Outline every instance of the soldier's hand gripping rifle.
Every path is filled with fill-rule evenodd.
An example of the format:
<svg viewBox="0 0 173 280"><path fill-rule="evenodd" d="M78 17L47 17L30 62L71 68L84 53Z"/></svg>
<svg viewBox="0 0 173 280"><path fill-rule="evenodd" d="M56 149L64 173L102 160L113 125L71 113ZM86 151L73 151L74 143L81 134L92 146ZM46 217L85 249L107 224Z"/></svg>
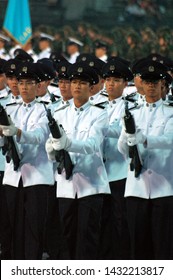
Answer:
<svg viewBox="0 0 173 280"><path fill-rule="evenodd" d="M66 174L66 178L67 180L71 177L73 168L73 164L70 157L69 153L67 151L63 149L64 150L56 151L55 152L55 157L57 164L57 168L58 174L61 174L64 167ZM57 139L61 138L61 133L58 125L55 119L53 118L51 114L51 110L45 107L47 114L49 128L53 138Z"/></svg>
<svg viewBox="0 0 173 280"><path fill-rule="evenodd" d="M130 166L130 170L133 171L134 171L136 179L139 175L140 175L142 167L142 161L139 154L137 145L133 145L135 146L129 146L129 156L131 159ZM127 101L125 104L125 112L124 121L126 132L129 134L135 134L136 130L135 123L134 119L130 111L129 112L128 103Z"/></svg>
<svg viewBox="0 0 173 280"><path fill-rule="evenodd" d="M8 163L12 160L13 162L15 172L16 171L18 170L20 163L20 157L18 149L15 141L13 136L4 136L4 144L2 148L2 153L6 158L7 163ZM9 118L6 111L0 103L0 125L9 126L10 124Z"/></svg>

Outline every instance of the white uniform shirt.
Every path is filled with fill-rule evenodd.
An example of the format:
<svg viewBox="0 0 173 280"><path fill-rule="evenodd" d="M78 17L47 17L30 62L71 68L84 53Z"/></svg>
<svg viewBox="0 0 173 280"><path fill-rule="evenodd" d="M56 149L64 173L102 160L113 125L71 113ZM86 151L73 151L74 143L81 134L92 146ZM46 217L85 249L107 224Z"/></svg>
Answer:
<svg viewBox="0 0 173 280"><path fill-rule="evenodd" d="M20 95L14 96L10 91L9 98L9 102L7 103L21 103L22 101L22 99Z"/></svg>
<svg viewBox="0 0 173 280"><path fill-rule="evenodd" d="M68 60L68 61L73 64L77 61L76 60L80 53L78 52L74 52L76 53L72 54Z"/></svg>
<svg viewBox="0 0 173 280"><path fill-rule="evenodd" d="M26 52L33 58L34 62L37 62L38 58L38 57L35 52L31 49Z"/></svg>
<svg viewBox="0 0 173 280"><path fill-rule="evenodd" d="M142 130L143 134L147 136L147 148L143 144L139 144L138 146L141 157L143 161L143 168L141 173L138 178L134 178L134 171L128 171L128 174L126 184L125 196L132 196L139 197L147 199L151 198L151 199L160 197L171 196L173 195L173 174L172 170L173 156L173 111L171 107L164 105L162 99L153 104L144 103L143 107L132 112L135 119L136 126ZM121 150L123 144L119 141L118 145Z"/></svg>
<svg viewBox="0 0 173 280"><path fill-rule="evenodd" d="M51 53L51 48L49 47L45 49L38 54L38 59L47 58L49 58Z"/></svg>
<svg viewBox="0 0 173 280"><path fill-rule="evenodd" d="M1 48L3 49L0 49L0 58L2 59L9 60L10 58L9 54L6 52L5 48Z"/></svg>
<svg viewBox="0 0 173 280"><path fill-rule="evenodd" d="M17 143L18 148L21 156L21 163L19 169L16 171L14 171L13 166L13 162L7 163L6 164L3 182L3 184L7 184L18 188L20 177L22 177L24 187L42 184L50 185L54 184L54 180L53 167L52 162L48 161L47 154L45 150L45 143L49 135L49 131L45 109L43 105L39 103L34 100L34 101L28 104L23 103L19 104L9 105L7 108L7 112L11 117L16 126L22 130L22 134L20 140L17 142L16 136L14 137Z"/></svg>
<svg viewBox="0 0 173 280"><path fill-rule="evenodd" d="M56 173L57 189L57 197L73 198L77 195L78 198L84 197L89 195L93 195L101 193L110 193L109 185L107 176L105 168L103 161L101 149L101 145L103 141L105 130L107 130L108 122L108 118L106 110L98 108L93 106L88 102L79 108L75 107L74 103L64 109L55 111L54 116L58 123L63 125L65 131L70 139L72 139L72 144L69 149L70 156L74 165L72 178L68 180L65 179L65 174L63 173L60 175Z"/></svg>
<svg viewBox="0 0 173 280"><path fill-rule="evenodd" d="M121 120L124 114L124 100L120 97L114 100L110 101L109 102L109 106L108 104L107 108L109 119L109 125L110 125L106 136L104 140L104 155L105 165L108 176L109 182L115 181L123 179L127 177L128 162L127 162L122 154L118 151L117 144L118 140L121 130Z"/></svg>
<svg viewBox="0 0 173 280"><path fill-rule="evenodd" d="M10 99L8 89L4 88L6 89L0 90L0 103L4 108L6 104L9 103L9 97ZM0 171L4 171L5 167L5 158L2 154L2 150L0 148Z"/></svg>
<svg viewBox="0 0 173 280"><path fill-rule="evenodd" d="M89 100L92 105L98 104L104 102L105 102L106 105L106 101L108 104L108 96L106 96L100 93L103 91L101 91L92 96L90 96Z"/></svg>
<svg viewBox="0 0 173 280"><path fill-rule="evenodd" d="M47 107L51 109L52 114L54 114L54 112L58 109L66 107L71 105L73 101L73 98L69 99L71 100L64 101L63 99L59 99L56 101L50 104L50 105Z"/></svg>
<svg viewBox="0 0 173 280"><path fill-rule="evenodd" d="M106 54L100 57L98 57L99 59L105 62L107 62L108 56Z"/></svg>
<svg viewBox="0 0 173 280"><path fill-rule="evenodd" d="M61 93L59 87L58 86L54 86L50 84L48 87L49 92L52 93L57 97L61 97Z"/></svg>

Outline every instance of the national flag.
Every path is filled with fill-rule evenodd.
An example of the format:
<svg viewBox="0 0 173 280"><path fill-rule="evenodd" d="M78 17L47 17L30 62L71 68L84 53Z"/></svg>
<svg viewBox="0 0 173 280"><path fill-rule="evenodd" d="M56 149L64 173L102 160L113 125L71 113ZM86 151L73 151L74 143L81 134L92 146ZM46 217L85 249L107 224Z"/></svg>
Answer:
<svg viewBox="0 0 173 280"><path fill-rule="evenodd" d="M32 35L31 21L30 17L30 13L28 0L8 0L8 4L7 6L5 18L3 26L3 29L7 32L10 37L14 39L17 43L21 45L25 45Z"/></svg>

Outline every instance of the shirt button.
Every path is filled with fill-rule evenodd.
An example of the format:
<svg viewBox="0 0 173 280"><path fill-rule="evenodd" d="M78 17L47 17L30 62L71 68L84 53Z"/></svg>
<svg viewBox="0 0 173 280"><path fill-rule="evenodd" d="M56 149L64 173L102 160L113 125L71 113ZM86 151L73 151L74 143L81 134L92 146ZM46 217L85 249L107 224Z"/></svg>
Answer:
<svg viewBox="0 0 173 280"><path fill-rule="evenodd" d="M151 175L152 173L152 171L150 170L148 170L148 174Z"/></svg>

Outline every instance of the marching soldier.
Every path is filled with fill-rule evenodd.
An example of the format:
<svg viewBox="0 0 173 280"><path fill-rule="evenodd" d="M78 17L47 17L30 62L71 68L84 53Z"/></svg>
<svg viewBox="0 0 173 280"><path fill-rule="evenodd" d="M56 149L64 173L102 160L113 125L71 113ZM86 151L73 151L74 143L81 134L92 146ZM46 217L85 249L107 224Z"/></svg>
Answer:
<svg viewBox="0 0 173 280"><path fill-rule="evenodd" d="M107 176L102 157L101 147L108 123L107 113L104 109L98 108L90 104L89 99L89 94L91 89L94 84L98 83L98 77L95 71L84 63L77 63L70 67L68 72L71 83L71 90L74 100L71 106L55 111L54 116L57 122L63 126L62 137L58 139L50 137L46 144L46 148L49 158L53 160L55 156L55 152L64 149L69 152L72 161L74 165L70 179L66 180L66 174L64 170L61 174L56 173L57 187L57 195L59 206L60 219L63 237L62 252L66 254L65 258L70 259L99 259L101 228L101 218L103 204L105 195L110 193Z"/></svg>
<svg viewBox="0 0 173 280"><path fill-rule="evenodd" d="M130 250L129 235L127 221L127 215L125 201L124 196L125 186L127 174L127 168L128 164L117 148L117 144L121 129L121 119L124 113L124 101L122 97L124 89L127 85L127 83L133 79L133 75L126 64L124 64L120 59L112 60L105 64L102 70L102 74L105 80L105 85L108 96L109 104L106 106L109 118L109 128L107 132L106 136L104 140L104 147L103 151L104 155L104 161L108 177L110 187L111 191L111 199L110 203L111 209L111 225L110 232L112 233L111 240L111 248L112 254L111 258L116 259L129 259L130 254Z"/></svg>
<svg viewBox="0 0 173 280"><path fill-rule="evenodd" d="M20 103L21 99L20 93L18 87L18 81L16 76L17 74L17 69L18 67L21 63L21 61L16 59L9 59L5 64L3 68L5 73L7 84L10 90L9 94L9 98L8 103Z"/></svg>
<svg viewBox="0 0 173 280"><path fill-rule="evenodd" d="M134 172L129 169L125 189L125 194L127 205L128 223L130 232L131 250L131 255L132 259L172 259L173 257L173 203L173 179L172 175L173 145L173 138L172 134L173 124L173 114L172 110L169 106L165 106L161 97L162 85L164 79L166 75L167 68L162 64L147 58L140 71L141 75L142 83L146 99L142 107L133 111L133 114L137 129L135 134L127 134L123 128L118 143L118 148L124 155L128 157L128 146L132 146L137 145L142 161L143 166L140 175L135 178Z"/></svg>
<svg viewBox="0 0 173 280"><path fill-rule="evenodd" d="M48 137L49 133L45 109L43 105L37 102L35 98L38 84L38 78L35 72L34 64L30 63L25 63L19 66L17 75L19 91L22 98L21 103L17 103L7 106L7 113L11 118L9 126L1 125L1 141L5 137L13 137L16 144L20 161L19 168L14 168L13 159L6 163L3 181L4 196L3 198L7 203L7 208L9 216L3 217L9 221L8 233L6 237L9 248L9 253L12 259L41 259L44 247L45 232L45 228L47 213L47 194L49 189L54 183L54 177L52 163L48 160L45 148L45 143ZM8 229L3 228L5 232Z"/></svg>

